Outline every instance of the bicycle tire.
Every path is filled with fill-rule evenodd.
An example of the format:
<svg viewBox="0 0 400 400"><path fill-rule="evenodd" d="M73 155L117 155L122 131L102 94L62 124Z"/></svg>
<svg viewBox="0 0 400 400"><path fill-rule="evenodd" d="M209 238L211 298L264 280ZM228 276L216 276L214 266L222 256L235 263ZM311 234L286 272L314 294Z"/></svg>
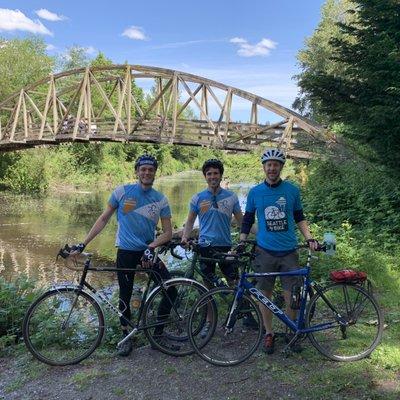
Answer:
<svg viewBox="0 0 400 400"><path fill-rule="evenodd" d="M197 354L204 360L216 366L233 366L241 363L248 359L258 348L262 338L263 332L262 318L258 306L252 298L245 294L238 305L235 299L236 289L232 288L216 288L208 292L201 297L193 307L189 320L188 332L191 343ZM212 310L209 312L210 324L210 328L207 335L203 336L197 332L198 323L198 316L202 314L203 309ZM253 317L256 325L253 329L247 328L244 324L244 317L250 315ZM227 324L231 312L235 317L231 320L232 324L227 328ZM237 322L242 319L241 323Z"/></svg>
<svg viewBox="0 0 400 400"><path fill-rule="evenodd" d="M356 361L368 356L377 346L381 340L383 329L383 317L380 309L375 299L364 289L358 285L346 284L333 284L322 289L321 293L315 293L308 306L305 318L308 328L320 324L333 323L333 327L309 333L308 337L315 348L322 354L332 360L339 361ZM346 325L338 322L333 312L324 300L322 295L326 297L345 321Z"/></svg>
<svg viewBox="0 0 400 400"><path fill-rule="evenodd" d="M104 334L104 314L98 303L86 293L75 288L66 288L62 288L49 290L42 295L30 306L25 315L23 323L23 333L25 344L34 357L48 365L61 366L77 364L89 356L100 344ZM67 327L61 326L68 320Z"/></svg>
<svg viewBox="0 0 400 400"><path fill-rule="evenodd" d="M185 356L193 353L194 351L190 344L189 338L187 332L187 324L191 309L194 304L200 296L207 292L207 289L197 281L183 278L167 280L163 285L170 297L174 290L177 292L175 298L168 297L160 286L155 289L150 295L146 301L143 313L143 323L145 334L153 348L157 349L166 354L176 356ZM168 304L169 301L169 310L160 308ZM162 334L156 330L162 327ZM206 317L204 314L204 324ZM199 329L203 328L200 325Z"/></svg>

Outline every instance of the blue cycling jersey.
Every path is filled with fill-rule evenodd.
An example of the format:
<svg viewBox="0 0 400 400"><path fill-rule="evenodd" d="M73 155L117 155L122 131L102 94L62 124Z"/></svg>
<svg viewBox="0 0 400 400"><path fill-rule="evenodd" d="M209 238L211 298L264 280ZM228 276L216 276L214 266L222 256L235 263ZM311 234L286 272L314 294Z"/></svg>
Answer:
<svg viewBox="0 0 400 400"><path fill-rule="evenodd" d="M138 251L145 250L148 244L154 240L156 227L160 217L170 217L171 213L167 198L164 195L152 188L144 191L140 184L130 184L117 187L110 196L109 204L117 210L117 215L118 227L116 235L116 246L121 249Z"/></svg>
<svg viewBox="0 0 400 400"><path fill-rule="evenodd" d="M231 246L231 222L232 214L241 211L237 195L230 191L220 188L219 192L215 195L208 189L205 190L193 196L190 203L190 210L199 216L199 224L200 230L199 237L200 243L202 241L211 243L211 246Z"/></svg>
<svg viewBox="0 0 400 400"><path fill-rule="evenodd" d="M297 240L295 230L294 212L302 210L302 206L300 198L300 190L294 185L287 181L282 181L279 185L272 187L268 185L264 182L252 188L249 193L246 206L246 212L256 213L258 225L257 240L257 244L266 250L277 251L287 251L294 250L297 245Z"/></svg>

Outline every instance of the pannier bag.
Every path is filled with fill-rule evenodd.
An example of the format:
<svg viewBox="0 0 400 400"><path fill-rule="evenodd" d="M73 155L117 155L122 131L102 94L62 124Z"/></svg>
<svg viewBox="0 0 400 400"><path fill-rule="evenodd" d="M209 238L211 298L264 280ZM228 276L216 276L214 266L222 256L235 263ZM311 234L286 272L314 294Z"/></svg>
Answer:
<svg viewBox="0 0 400 400"><path fill-rule="evenodd" d="M342 269L344 270L339 270L331 271L330 274L330 279L335 282L342 283L346 282L351 283L361 283L367 280L367 275L365 272L361 271L356 271L349 269Z"/></svg>

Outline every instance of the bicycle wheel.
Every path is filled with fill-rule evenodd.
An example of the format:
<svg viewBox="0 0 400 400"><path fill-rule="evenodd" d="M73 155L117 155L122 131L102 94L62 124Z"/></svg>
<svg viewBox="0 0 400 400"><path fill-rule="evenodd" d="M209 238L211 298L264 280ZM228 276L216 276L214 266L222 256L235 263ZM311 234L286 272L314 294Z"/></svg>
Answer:
<svg viewBox="0 0 400 400"><path fill-rule="evenodd" d="M232 366L242 362L249 358L257 349L262 338L263 328L261 314L257 305L249 296L245 295L239 300L236 299L236 290L232 288L217 288L210 291L201 297L193 307L189 320L189 326L188 330L191 343L199 356L206 361L214 365L223 366ZM198 332L198 327L201 323L204 313L207 313L207 319L210 323L208 332L204 335L203 331ZM245 323L245 317L249 317L254 319L255 323L253 327L247 327Z"/></svg>
<svg viewBox="0 0 400 400"><path fill-rule="evenodd" d="M383 328L383 319L380 309L373 297L358 285L340 284L334 284L322 289L321 294L316 293L311 300L307 309L305 319L307 323L307 327L312 328L318 325L325 325L325 329L309 333L309 339L316 349L324 355L333 360L340 361L353 361L361 359L367 356L374 350L381 340ZM335 312L330 308L325 298L333 307Z"/></svg>
<svg viewBox="0 0 400 400"><path fill-rule="evenodd" d="M104 332L104 316L99 304L87 294L72 288L61 288L48 291L38 298L28 309L23 322L23 334L25 343L30 352L40 361L53 366L62 366L76 364L89 356L101 342Z"/></svg>
<svg viewBox="0 0 400 400"><path fill-rule="evenodd" d="M164 290L159 286L152 292L146 302L143 313L143 324L145 328L145 333L153 348L155 348L167 354L177 356L191 355L194 351L191 346L187 332L187 325L191 309L194 304L207 290L205 287L196 281L183 278L164 281ZM203 319L203 326L206 319L205 313Z"/></svg>

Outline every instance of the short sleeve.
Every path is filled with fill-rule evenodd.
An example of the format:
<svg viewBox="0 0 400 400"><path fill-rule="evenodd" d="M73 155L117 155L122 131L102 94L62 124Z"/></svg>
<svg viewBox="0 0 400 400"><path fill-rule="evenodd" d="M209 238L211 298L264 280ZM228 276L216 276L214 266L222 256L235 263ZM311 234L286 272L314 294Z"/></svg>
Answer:
<svg viewBox="0 0 400 400"><path fill-rule="evenodd" d="M300 195L300 191L296 186L295 198L294 207L294 211L299 211L303 209L303 208Z"/></svg>
<svg viewBox="0 0 400 400"><path fill-rule="evenodd" d="M254 191L255 190L251 189L248 195L247 200L246 207L245 211L248 212L254 213L256 210L254 196Z"/></svg>
<svg viewBox="0 0 400 400"><path fill-rule="evenodd" d="M108 204L113 208L118 208L120 202L124 194L125 190L124 191L124 186L118 186L112 193L108 201Z"/></svg>
<svg viewBox="0 0 400 400"><path fill-rule="evenodd" d="M189 207L190 211L196 213L194 214L199 214L198 201L198 196L197 194L193 196L190 202Z"/></svg>
<svg viewBox="0 0 400 400"><path fill-rule="evenodd" d="M160 213L160 217L163 218L171 217L171 211L168 200L165 195L161 201Z"/></svg>
<svg viewBox="0 0 400 400"><path fill-rule="evenodd" d="M234 198L233 213L235 214L239 212L241 212L241 208L239 202L239 200L236 194L234 194Z"/></svg>

